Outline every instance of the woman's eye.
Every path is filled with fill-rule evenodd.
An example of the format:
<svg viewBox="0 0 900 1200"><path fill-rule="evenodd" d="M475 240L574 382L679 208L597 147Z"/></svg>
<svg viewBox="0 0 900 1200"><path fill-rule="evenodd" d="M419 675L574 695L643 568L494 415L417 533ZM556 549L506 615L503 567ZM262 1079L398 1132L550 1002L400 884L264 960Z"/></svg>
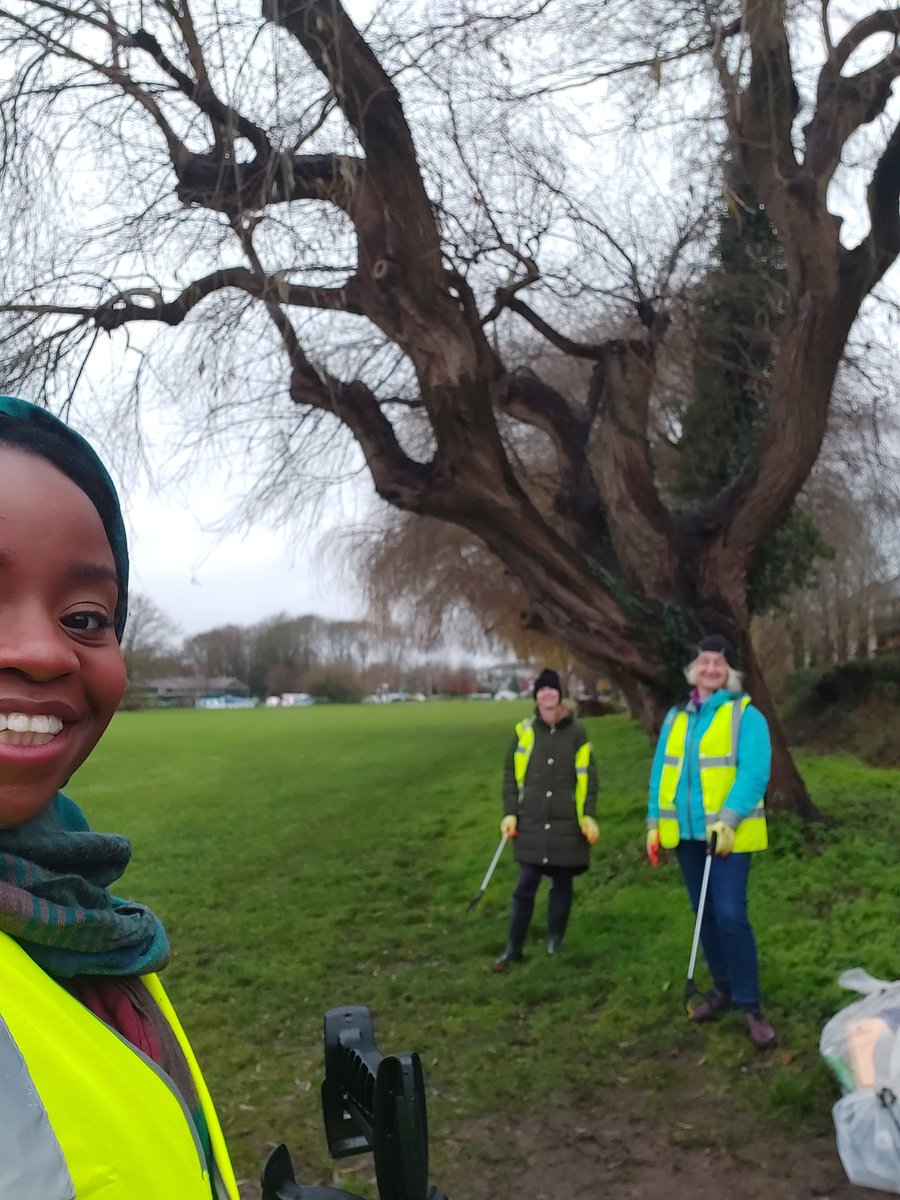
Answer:
<svg viewBox="0 0 900 1200"><path fill-rule="evenodd" d="M94 633L103 631L111 627L112 622L105 613L96 611L83 611L69 614L62 618L62 623L67 629L84 633Z"/></svg>

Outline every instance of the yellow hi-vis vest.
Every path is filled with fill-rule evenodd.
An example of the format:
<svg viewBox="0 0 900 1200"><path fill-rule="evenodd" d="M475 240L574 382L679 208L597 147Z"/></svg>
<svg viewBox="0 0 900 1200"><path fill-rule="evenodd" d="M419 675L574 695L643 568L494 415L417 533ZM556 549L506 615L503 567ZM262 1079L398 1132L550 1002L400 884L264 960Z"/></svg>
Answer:
<svg viewBox="0 0 900 1200"><path fill-rule="evenodd" d="M11 937L0 933L0 1196L5 1200L214 1200L240 1200L218 1120L196 1060L156 975L147 975L143 980L168 1021L188 1061L212 1141L215 1163L212 1182L192 1119L169 1077L46 974Z"/></svg>
<svg viewBox="0 0 900 1200"><path fill-rule="evenodd" d="M520 805L524 796L525 782L528 766L535 742L534 718L527 718L515 726L517 744L514 756L514 771L518 794L518 800ZM588 787L588 772L591 756L591 744L586 740L575 754L575 769L576 779L574 796L578 823L583 819Z"/></svg>
<svg viewBox="0 0 900 1200"><path fill-rule="evenodd" d="M707 831L715 823L736 778L738 738L743 713L750 701L749 696L720 705L698 745L699 767L703 805ZM669 730L659 789L659 830L661 846L673 849L681 840L675 800L678 785L685 763L685 743L689 720L687 713L682 710L675 717ZM768 842L764 805L762 799L757 806L738 826L735 833L734 852L749 852L767 849Z"/></svg>

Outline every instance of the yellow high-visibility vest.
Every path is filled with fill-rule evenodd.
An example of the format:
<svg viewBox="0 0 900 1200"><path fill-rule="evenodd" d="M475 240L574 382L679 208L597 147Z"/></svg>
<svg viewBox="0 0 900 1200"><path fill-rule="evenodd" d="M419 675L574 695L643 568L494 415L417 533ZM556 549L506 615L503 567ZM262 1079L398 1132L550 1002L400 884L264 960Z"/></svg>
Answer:
<svg viewBox="0 0 900 1200"><path fill-rule="evenodd" d="M736 778L738 738L743 713L750 701L748 696L719 706L698 745L699 769L703 805L707 831L715 823ZM675 717L669 730L659 788L659 830L661 846L673 849L681 840L675 800L678 785L685 763L685 743L689 720L688 715L683 709ZM752 852L766 849L768 844L764 804L761 799L756 808L738 825L735 835L734 852Z"/></svg>
<svg viewBox="0 0 900 1200"><path fill-rule="evenodd" d="M0 933L0 1183L0 1196L14 1200L214 1200L240 1200L220 1126L199 1067L157 976L143 978L185 1053L209 1131L215 1160L212 1181L195 1127L184 1101L167 1075L42 970L12 938Z"/></svg>
<svg viewBox="0 0 900 1200"><path fill-rule="evenodd" d="M514 771L520 805L524 794L526 772L535 743L534 718L527 718L515 726L517 744L514 754ZM576 751L574 763L576 777L574 797L579 825L583 817L588 791L588 774L591 757L591 744L586 740Z"/></svg>

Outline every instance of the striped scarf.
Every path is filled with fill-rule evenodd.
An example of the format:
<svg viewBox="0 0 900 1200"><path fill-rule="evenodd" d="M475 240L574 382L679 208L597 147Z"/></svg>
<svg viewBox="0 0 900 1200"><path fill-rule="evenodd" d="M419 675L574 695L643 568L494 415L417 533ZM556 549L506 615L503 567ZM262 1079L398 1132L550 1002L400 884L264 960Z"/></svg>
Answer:
<svg viewBox="0 0 900 1200"><path fill-rule="evenodd" d="M125 836L92 832L78 805L59 792L36 818L14 828L0 830L0 930L16 939L36 963L53 976L64 978L80 975L138 975L161 969L169 959L169 947L165 928L147 907L111 895L106 888L123 874L131 855L131 844Z"/></svg>

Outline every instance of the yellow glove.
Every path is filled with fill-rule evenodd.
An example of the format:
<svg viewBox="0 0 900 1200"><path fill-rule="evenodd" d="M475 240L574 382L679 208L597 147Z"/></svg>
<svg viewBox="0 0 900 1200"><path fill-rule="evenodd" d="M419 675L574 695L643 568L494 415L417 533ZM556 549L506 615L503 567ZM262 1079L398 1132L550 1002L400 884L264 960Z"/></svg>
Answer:
<svg viewBox="0 0 900 1200"><path fill-rule="evenodd" d="M709 833L709 838L711 841L712 834L716 834L716 848L715 852L717 856L727 856L733 851L735 840L735 830L724 821L718 821L711 826Z"/></svg>
<svg viewBox="0 0 900 1200"><path fill-rule="evenodd" d="M517 832L517 817L514 815L507 815L502 820L500 826L501 834L513 839Z"/></svg>
<svg viewBox="0 0 900 1200"><path fill-rule="evenodd" d="M592 817L588 816L584 816L581 821L580 825L582 833L589 845L593 846L598 841L600 834L599 826L596 820Z"/></svg>
<svg viewBox="0 0 900 1200"><path fill-rule="evenodd" d="M649 861L653 867L659 867L660 863L659 857L660 849L660 836L658 828L647 829L646 842L646 850Z"/></svg>

